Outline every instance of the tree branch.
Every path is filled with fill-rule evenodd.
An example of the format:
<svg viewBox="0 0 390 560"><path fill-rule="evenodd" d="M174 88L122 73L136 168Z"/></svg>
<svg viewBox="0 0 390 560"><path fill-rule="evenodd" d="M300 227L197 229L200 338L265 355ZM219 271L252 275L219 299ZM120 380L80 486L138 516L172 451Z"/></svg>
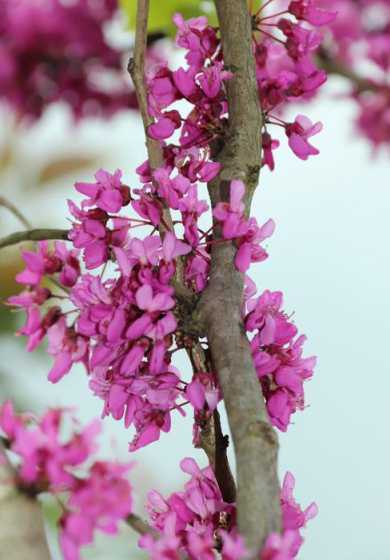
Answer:
<svg viewBox="0 0 390 560"><path fill-rule="evenodd" d="M159 141L152 139L148 134L148 127L154 122L148 111L147 94L147 89L145 77L145 60L147 44L147 33L149 9L149 0L137 0L137 5L136 26L133 58L130 59L128 65L128 71L133 81L145 132L145 142L147 150L149 164L152 171L161 167L164 165L163 149ZM167 231L173 231L174 228L170 211L163 200L159 199L162 206L162 218L159 228L159 232L162 239ZM174 285L182 284L180 291L183 292L187 291L187 300L191 295L191 291L187 289L183 282L184 275L182 259L178 258L176 262L176 271L174 281Z"/></svg>
<svg viewBox="0 0 390 560"><path fill-rule="evenodd" d="M162 167L164 163L163 152L160 142L149 137L147 130L149 125L153 123L153 119L149 114L147 100L147 90L145 78L145 59L147 44L147 31L149 8L149 0L137 0L137 8L136 27L134 49L134 57L130 59L128 66L128 71L134 83L137 99L144 127L147 152L150 166L152 170ZM163 207L163 229L173 230L172 219L168 208Z"/></svg>
<svg viewBox="0 0 390 560"><path fill-rule="evenodd" d="M366 91L375 91L379 88L373 81L361 76L346 66L339 60L331 55L325 48L320 48L317 53L317 59L319 66L323 69L330 75L337 75L345 78L351 82L355 91L360 94Z"/></svg>
<svg viewBox="0 0 390 560"><path fill-rule="evenodd" d="M219 412L215 408L213 415L213 421L215 437L215 467L214 469L216 478L224 501L231 503L236 502L236 486L230 467L227 454L227 450L229 445L229 440L228 436L223 434L222 429Z"/></svg>
<svg viewBox="0 0 390 560"><path fill-rule="evenodd" d="M237 465L237 501L239 530L255 557L270 532L280 530L280 491L277 473L278 440L275 431L270 424L242 322L241 311L243 292L243 276L234 267L235 247L233 243L213 244L210 278L209 284L199 303L199 319L204 323L209 343L213 363L217 371L223 394L234 445ZM234 76L228 83L229 125L226 138L221 150L215 157L222 163L222 172L209 186L209 192L213 207L220 201L228 201L230 182L234 179L241 179L246 185L246 208L249 213L252 195L257 185L261 159L261 137L262 119L259 103L252 46L251 21L245 0L215 0L219 21L225 64Z"/></svg>
<svg viewBox="0 0 390 560"><path fill-rule="evenodd" d="M68 240L68 235L69 231L61 229L32 229L30 230L16 232L5 237L0 239L0 249L17 244L24 241L31 241L54 240Z"/></svg>
<svg viewBox="0 0 390 560"><path fill-rule="evenodd" d="M210 417L206 417L200 426L200 441L197 447L202 448L208 457L209 463L213 470L223 498L226 502L231 503L236 502L236 488L234 479L230 467L227 454L227 450L229 443L228 436L223 435L219 412L216 408ZM190 360L194 371L213 371L213 365L209 356L209 352L204 350L199 342L190 345L187 351Z"/></svg>
<svg viewBox="0 0 390 560"><path fill-rule="evenodd" d="M159 533L145 521L136 514L130 514L126 520L127 524L134 530L141 535L149 534L155 538L159 538Z"/></svg>
<svg viewBox="0 0 390 560"><path fill-rule="evenodd" d="M8 558L36 560L47 560L51 558L46 540L42 513L40 504L34 499L18 491L13 484L15 473L7 457L3 443L0 440L0 544L1 556Z"/></svg>
<svg viewBox="0 0 390 560"><path fill-rule="evenodd" d="M1 206L9 210L20 222L26 229L30 229L32 227L30 223L15 205L5 198L1 196L0 197L0 206Z"/></svg>

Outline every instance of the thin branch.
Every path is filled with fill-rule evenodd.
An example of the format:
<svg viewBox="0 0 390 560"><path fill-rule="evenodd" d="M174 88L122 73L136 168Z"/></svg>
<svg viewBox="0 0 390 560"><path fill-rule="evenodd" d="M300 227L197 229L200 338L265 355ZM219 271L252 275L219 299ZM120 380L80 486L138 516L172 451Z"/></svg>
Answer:
<svg viewBox="0 0 390 560"><path fill-rule="evenodd" d="M139 516L135 514L130 514L126 520L127 524L134 530L141 535L150 534L152 537L157 538L160 536L158 532Z"/></svg>
<svg viewBox="0 0 390 560"><path fill-rule="evenodd" d="M145 140L149 163L152 171L161 167L164 165L163 149L159 141L152 139L148 134L148 127L154 122L148 111L147 92L147 88L145 76L145 63L147 44L147 34L149 10L149 0L137 0L137 5L136 26L133 57L129 60L128 67L128 71L133 81L145 132ZM162 205L162 218L159 227L159 232L162 239L167 231L173 231L174 227L170 211L163 200L159 199ZM181 294L186 292L187 299L191 298L192 292L186 288L183 281L184 275L182 259L178 258L176 262L176 271L174 281L177 290L178 283L182 285L180 289Z"/></svg>
<svg viewBox="0 0 390 560"><path fill-rule="evenodd" d="M227 450L229 445L229 440L228 436L223 434L221 424L219 412L215 408L213 415L215 438L215 466L214 470L216 478L224 500L229 503L232 503L236 501L236 484L232 473L230 467L227 454Z"/></svg>
<svg viewBox="0 0 390 560"><path fill-rule="evenodd" d="M24 231L16 232L5 237L0 239L0 249L17 244L21 242L28 241L57 240L68 240L68 235L69 231L61 229L31 229Z"/></svg>
<svg viewBox="0 0 390 560"><path fill-rule="evenodd" d="M280 504L280 488L277 473L278 439L275 431L269 421L253 362L249 345L242 322L241 311L243 292L243 276L233 267L236 248L233 243L213 244L209 284L202 296L198 306L200 322L204 324L210 348L211 355L221 386L234 445L237 468L237 493L238 527L255 559L269 533L280 530L281 523ZM225 140L219 151L215 150L214 156L222 165L221 174L208 186L213 208L219 201L228 201L230 184L233 179L241 179L246 185L245 204L249 214L252 195L257 185L261 160L261 137L262 119L259 103L252 43L251 20L245 0L215 0L218 15L225 65L234 74L227 84L228 94L229 124ZM214 234L220 238L221 234L216 226Z"/></svg>
<svg viewBox="0 0 390 560"><path fill-rule="evenodd" d="M28 220L16 206L4 197L0 196L0 206L1 206L9 210L20 222L26 229L31 229L32 227L31 223Z"/></svg>
<svg viewBox="0 0 390 560"><path fill-rule="evenodd" d="M319 66L323 69L330 75L337 75L346 78L352 85L356 93L362 93L366 91L375 91L378 89L378 85L373 81L359 75L351 69L344 65L342 61L334 57L324 48L320 48L317 54L317 59Z"/></svg>
<svg viewBox="0 0 390 560"><path fill-rule="evenodd" d="M214 423L213 416L209 417L206 417L199 420L200 433L199 438L199 442L195 447L203 449L208 459L211 468L215 471L216 457L216 447ZM185 348L194 372L205 372L209 370L204 349L199 342L195 343L192 343L189 348Z"/></svg>
<svg viewBox="0 0 390 560"><path fill-rule="evenodd" d="M227 450L229 443L228 436L223 435L219 413L216 408L210 417L205 419L204 423L200 427L200 440L198 447L202 448L208 457L209 463L213 470L224 500L229 503L235 502L236 498L236 488L234 479L230 467L227 454ZM189 357L194 371L212 371L213 367L210 357L209 351L205 351L199 343L195 343L187 351Z"/></svg>
<svg viewBox="0 0 390 560"><path fill-rule="evenodd" d="M150 115L148 110L147 95L147 89L145 77L145 60L147 44L147 31L149 8L149 0L137 0L137 6L136 27L134 47L134 56L130 60L128 66L128 71L134 83L137 99L144 127L147 152L150 166L152 170L162 167L164 163L163 151L160 142L151 138L148 134L148 127L153 123L153 119ZM173 230L172 219L168 208L163 208L163 221L166 225L166 229Z"/></svg>

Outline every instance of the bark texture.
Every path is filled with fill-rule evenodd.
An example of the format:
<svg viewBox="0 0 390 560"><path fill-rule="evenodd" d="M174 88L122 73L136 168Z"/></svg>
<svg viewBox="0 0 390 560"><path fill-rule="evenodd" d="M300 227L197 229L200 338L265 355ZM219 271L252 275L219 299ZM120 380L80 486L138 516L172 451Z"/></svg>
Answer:
<svg viewBox="0 0 390 560"><path fill-rule="evenodd" d="M270 532L280 530L280 490L277 472L278 441L276 433L269 421L241 317L243 290L243 276L233 267L236 248L232 242L213 245L210 282L199 304L199 317L205 326L213 363L221 384L234 445L237 467L237 500L239 529L252 553L256 555ZM215 0L220 26L225 64L234 76L228 83L229 125L225 139L215 156L222 164L222 172L209 186L209 192L213 207L220 201L228 201L230 182L234 179L241 179L246 185L246 208L248 213L253 192L257 185L261 159L261 138L262 116L258 98L251 38L251 22L246 0Z"/></svg>

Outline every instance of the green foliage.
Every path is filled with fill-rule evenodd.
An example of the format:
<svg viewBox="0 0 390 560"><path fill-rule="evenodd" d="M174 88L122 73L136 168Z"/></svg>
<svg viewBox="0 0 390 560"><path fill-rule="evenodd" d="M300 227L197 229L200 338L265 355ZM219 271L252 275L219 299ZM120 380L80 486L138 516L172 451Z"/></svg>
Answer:
<svg viewBox="0 0 390 560"><path fill-rule="evenodd" d="M171 36L175 35L176 29L172 22L172 16L176 13L181 13L185 19L202 15L207 15L211 25L217 25L217 19L213 0L150 0L150 11L148 28L150 32L162 31ZM130 29L134 29L136 20L137 0L120 0L121 7L126 15ZM256 9L261 5L261 0L253 0L253 8Z"/></svg>
<svg viewBox="0 0 390 560"><path fill-rule="evenodd" d="M182 14L184 18L196 17L202 15L208 15L211 23L216 25L216 18L213 1L208 0L204 1L200 0L150 0L150 8L148 28L150 32L162 31L171 36L175 34L175 27L172 22L173 15L178 12ZM137 0L120 0L121 6L127 17L130 29L134 29L136 20Z"/></svg>

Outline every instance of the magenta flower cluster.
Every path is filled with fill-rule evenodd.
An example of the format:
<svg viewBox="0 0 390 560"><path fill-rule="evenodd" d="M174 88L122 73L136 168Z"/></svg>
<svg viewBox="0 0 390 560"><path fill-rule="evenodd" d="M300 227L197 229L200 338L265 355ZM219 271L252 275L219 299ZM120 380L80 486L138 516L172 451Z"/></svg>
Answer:
<svg viewBox="0 0 390 560"><path fill-rule="evenodd" d="M215 549L219 550L222 560L244 560L248 553L236 529L236 516L235 505L224 502L211 467L201 469L193 459L187 458L180 463L181 470L192 477L185 485L183 492L174 493L166 499L154 490L149 493L147 507L152 526L163 535L156 540L149 535L140 538L140 546L148 551L152 560L160 560L164 559L179 560L183 551L189 558L199 560L212 560L216 558ZM292 496L295 483L293 475L289 472L285 475L281 492L281 500L283 535L270 534L258 560L290 560L295 557L303 541L300 531L317 513L317 506L313 503L303 511Z"/></svg>
<svg viewBox="0 0 390 560"><path fill-rule="evenodd" d="M26 288L8 302L27 311L27 321L18 333L28 337L27 350L33 350L47 336L49 354L55 359L48 378L56 384L78 363L85 368L92 392L103 400L102 416L111 416L136 430L130 448L131 452L158 440L162 432L170 432L172 415L194 412L194 441L198 444L201 422L211 416L222 396L216 371L195 364L192 379L188 380L175 364L175 352L208 342L199 334L183 323L183 304L179 284L195 303L208 284L213 244L228 243L236 246L235 265L246 281L241 318L251 344L253 359L271 423L285 432L293 413L304 407L303 382L311 377L315 359L302 357L303 338L282 308L282 294L267 290L257 298L254 284L247 274L250 265L269 257L263 243L272 235L275 225L271 219L260 226L255 218L246 216L243 201L246 187L239 179L231 181L229 199L216 205L211 214L204 184L217 176L221 165L212 159L211 144L226 134L228 111L225 83L233 76L225 69L219 35L203 16L185 22L179 14L173 18L178 28L177 44L185 49L188 67L172 71L162 64L148 78L148 105L154 120L147 133L161 144L164 164L154 171L147 160L137 169L140 185L132 189L123 182L122 173L98 170L92 183L76 183L75 188L82 197L81 204L68 201L72 224L68 237L70 244L40 242L37 251L23 251L25 269L16 278ZM321 128L300 114L293 123L285 123L274 113L292 100L305 99L326 79L310 58L319 44L319 34L307 26L307 21L317 26L333 16L317 10L311 2L294 2L289 11L298 20L278 19L278 27L287 39L282 44L263 30L265 26L261 9L254 18L253 51L255 55L260 98L264 112L264 163L273 168L272 150L277 144L268 133L268 124L278 124L284 128L291 150L302 159L318 153L308 139ZM144 536L140 543L154 559L177 559L183 551L190 559L210 560L220 553L225 560L245 559L246 551L236 528L235 505L225 503L211 468L200 469L192 459L183 459L181 469L192 477L183 491L165 499L156 492L149 494L148 511L159 538ZM112 532L131 509L131 500L120 497L124 471L105 464L93 465L88 482L70 482L69 514L62 522L61 542L68 560L76 560L79 547L91 541L94 529ZM260 560L290 560L295 557L301 544L300 530L315 513L314 504L303 512L292 497L293 477L287 474L282 491L283 535L270 535ZM12 426L20 420L2 420L2 429L10 440L14 439ZM170 105L184 98L191 105L187 113ZM90 500L94 514L80 517ZM92 493L97 492L100 506L93 503ZM167 208L172 212L172 221L167 219ZM44 284L46 276L55 282ZM104 517L104 509L110 512L109 518Z"/></svg>
<svg viewBox="0 0 390 560"><path fill-rule="evenodd" d="M291 414L304 407L304 394L303 383L312 376L316 361L315 357L302 358L302 349L306 336L300 336L296 339L297 329L286 314L281 310L283 296L281 292L271 292L266 290L260 297L247 301L247 307L248 313L245 320L246 329L251 333L255 333L251 341L252 354L257 373L262 387L263 394L266 400L268 413L273 424L281 430L286 431L290 421Z"/></svg>
<svg viewBox="0 0 390 560"><path fill-rule="evenodd" d="M42 241L37 252L23 251L26 268L16 279L28 288L19 295L9 298L9 303L27 309L27 321L19 333L28 336L28 350L33 350L47 336L49 354L55 358L48 379L56 383L78 362L86 366L91 390L104 401L103 416L110 415L136 428L136 436L130 446L132 451L159 439L161 431L168 432L171 426L171 415L175 410L183 415L185 405L192 405L196 412L214 410L221 397L216 375L196 370L191 383L186 382L171 358L182 345L176 310L178 301L172 284L180 258L184 269L184 281L195 294L207 286L211 247L213 240L202 242L203 231L198 226L199 215L207 208L207 203L197 200L197 185L179 173L172 181L167 170L162 169L154 174L164 186L181 185L181 190L171 187L175 200L169 203L170 198L152 196L154 184L148 183L134 195L127 186L122 185L119 170L112 175L102 170L97 173L95 183L78 183L75 188L86 196L80 207L69 201L70 210L75 219L69 237L76 249L67 249L64 242L56 242L52 250ZM312 375L315 358L301 358L304 336L294 340L297 330L281 310L281 294L265 292L258 300L252 298L257 290L249 289L246 293L246 310L243 316L248 333L257 331L252 343L254 361L267 403L270 419L279 429L286 430L292 413L304 406L303 381ZM273 233L274 224L271 219L259 228L255 218L244 218L242 200L244 185L239 181L232 181L230 203L219 203L214 210L215 223L221 223L223 238L227 241L233 240L237 247L235 262L239 271L246 272L252 262L261 262L268 256L261 243ZM179 239L173 231L168 231L162 241L157 233L146 235L143 239L133 236L134 229L140 226L154 230L162 218L160 200L181 209L183 238ZM60 286L69 291L64 295L40 286L44 275L55 275ZM116 268L103 278L110 260ZM130 206L138 217L132 218L129 211L119 213ZM46 304L56 300L58 295L63 306ZM79 250L87 270L82 272ZM88 271L100 269L97 275Z"/></svg>
<svg viewBox="0 0 390 560"><path fill-rule="evenodd" d="M253 44L260 101L264 116L264 133L263 137L264 163L274 170L273 150L280 144L268 132L269 124L283 127L291 149L297 157L304 160L320 152L309 143L309 138L321 131L321 123L312 124L307 117L300 115L291 123L282 121L278 115L288 102L305 100L311 97L326 80L326 73L316 67L313 56L321 42L321 34L304 24L317 26L326 24L334 18L334 14L317 9L311 1L305 3L301 1L292 2L286 13L298 20L263 15L262 9L254 16ZM179 130L180 154L193 147L207 147L215 139L226 133L227 107L225 84L232 74L224 68L222 52L216 30L209 26L204 16L185 22L179 14L174 19L178 28L177 45L187 50L186 60L189 67L172 71L162 64L149 78L149 111L157 121L149 127L149 136L159 140L164 140L172 136L175 131ZM185 100L192 106L185 117L176 109L171 107L177 100ZM276 36L270 32L275 26ZM168 145L167 152L173 150Z"/></svg>
<svg viewBox="0 0 390 560"><path fill-rule="evenodd" d="M109 534L117 534L120 521L125 521L132 510L132 492L130 484L126 476L131 466L112 462L94 461L91 465L91 457L97 448L96 437L101 429L98 421L93 421L81 431L78 427L76 421L67 411L59 409L48 410L39 420L29 415L17 415L8 400L0 408L0 429L6 437L9 448L17 458L15 484L25 492L36 493L49 491L61 502L62 514L59 522L61 547L65 560L80 560L80 548L93 542L94 534L96 530ZM72 422L73 432L66 436L65 420ZM80 468L86 473L80 477Z"/></svg>
<svg viewBox="0 0 390 560"><path fill-rule="evenodd" d="M135 426L136 434L130 446L132 451L159 439L161 431L169 432L172 412L184 413L184 407L190 403L198 415L202 411L213 411L221 397L216 375L196 370L192 382L187 384L173 362L174 352L183 347L176 311L178 301L172 284L179 260L184 273L183 281L194 294L200 293L207 286L212 243L233 241L237 247L235 262L237 269L246 274L251 263L264 261L268 255L262 244L274 231L274 222L270 220L260 227L254 217L247 219L244 215L243 199L245 188L241 181L231 181L229 202L218 204L213 211L214 223L221 226L223 240L214 240L213 227L204 232L198 221L208 209L208 202L199 198L199 184L212 180L221 167L210 159L210 142L217 130L210 135L211 116L220 127L227 110L223 80L230 78L223 69L223 60L216 32L203 17L185 23L180 16L176 16L179 44L187 48L188 70L180 69L172 73L164 66L149 82L149 103L157 120L150 133L156 138L166 134L168 123L182 123L179 111L163 111L163 107L179 97L178 84L192 95L187 96L195 105L181 126L179 145L164 145L165 165L151 173L148 161L137 169L143 186L134 190L123 184L121 172L97 171L94 183L76 183L76 190L85 197L80 206L68 201L73 223L69 236L74 248L69 250L63 242L56 242L53 250L41 241L37 252L24 251L25 270L17 276L17 281L25 285L26 291L9 299L9 303L27 309L27 322L19 333L28 336L28 350L33 350L47 334L48 351L55 359L49 374L50 381L57 382L69 372L74 363L82 363L88 372L91 390L104 401L103 414L123 419L126 427ZM279 429L286 430L292 413L303 407L303 381L311 376L315 359L301 357L303 336L295 340L296 328L280 310L282 296L266 292L256 301L249 280L243 317L248 332L258 332L251 342L254 360L271 420ZM162 211L165 206L177 213L176 229L168 229L162 240L154 231L165 225ZM41 286L41 279L54 274L66 292L64 296ZM143 227L144 237L134 236L134 229ZM89 272L104 267L97 275ZM47 306L48 301L64 304ZM87 271L82 272L81 257Z"/></svg>

